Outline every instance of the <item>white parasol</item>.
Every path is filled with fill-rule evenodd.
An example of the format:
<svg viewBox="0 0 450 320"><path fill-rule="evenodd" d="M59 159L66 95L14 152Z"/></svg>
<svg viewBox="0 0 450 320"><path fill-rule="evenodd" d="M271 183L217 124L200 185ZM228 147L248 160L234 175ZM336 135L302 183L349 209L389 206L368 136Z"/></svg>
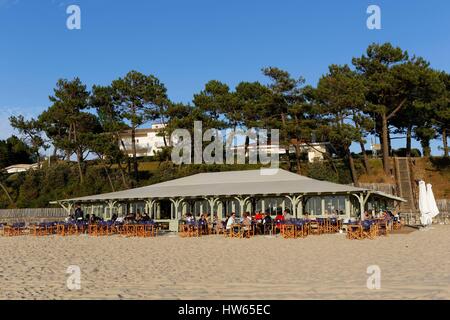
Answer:
<svg viewBox="0 0 450 320"><path fill-rule="evenodd" d="M439 210L436 203L434 195L432 190L432 186L431 184L427 184L427 192L428 208L430 212L432 218L436 217L439 213Z"/></svg>
<svg viewBox="0 0 450 320"><path fill-rule="evenodd" d="M432 224L432 220L431 213L429 208L427 194L425 182L423 180L419 181L419 208L421 215L420 219L423 226L424 225L430 225Z"/></svg>

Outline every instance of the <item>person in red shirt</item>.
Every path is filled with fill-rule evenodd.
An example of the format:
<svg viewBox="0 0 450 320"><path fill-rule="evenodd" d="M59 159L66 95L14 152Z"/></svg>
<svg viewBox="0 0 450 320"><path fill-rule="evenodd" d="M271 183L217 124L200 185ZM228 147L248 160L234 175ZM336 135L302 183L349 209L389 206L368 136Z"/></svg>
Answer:
<svg viewBox="0 0 450 320"><path fill-rule="evenodd" d="M263 219L263 215L261 214L262 213L258 211L255 215L254 218L256 221L261 221Z"/></svg>
<svg viewBox="0 0 450 320"><path fill-rule="evenodd" d="M275 220L276 226L275 225L276 230L281 231L281 222L285 220L284 217L284 215L280 212L278 212L274 220Z"/></svg>
<svg viewBox="0 0 450 320"><path fill-rule="evenodd" d="M276 218L275 216L275 221L276 221L278 225L280 221L284 221L284 215L280 213L277 213Z"/></svg>

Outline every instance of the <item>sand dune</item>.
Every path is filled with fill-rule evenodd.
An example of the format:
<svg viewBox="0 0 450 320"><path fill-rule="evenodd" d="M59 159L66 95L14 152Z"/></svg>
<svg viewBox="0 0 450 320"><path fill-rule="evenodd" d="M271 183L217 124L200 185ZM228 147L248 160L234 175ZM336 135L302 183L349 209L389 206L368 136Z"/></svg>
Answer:
<svg viewBox="0 0 450 320"><path fill-rule="evenodd" d="M280 238L258 237L251 239L226 239L221 236L213 236L198 238L180 238L176 236L166 236L155 238L124 238L120 236L103 237L73 236L63 238L58 236L40 237L25 236L10 238L0 237L0 299L450 299L450 226L438 225L429 230L378 238L374 240L351 241L339 234L316 236L289 240ZM70 291L66 285L67 277L66 270L69 265L78 265L81 270L81 290ZM368 275L365 271L369 265L378 265L381 269L381 290L369 290L366 285Z"/></svg>

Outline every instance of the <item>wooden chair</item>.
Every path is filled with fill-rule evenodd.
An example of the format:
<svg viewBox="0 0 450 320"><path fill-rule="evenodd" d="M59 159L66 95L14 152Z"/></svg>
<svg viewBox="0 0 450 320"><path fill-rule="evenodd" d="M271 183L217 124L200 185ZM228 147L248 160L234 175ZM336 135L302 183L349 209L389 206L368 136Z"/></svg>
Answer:
<svg viewBox="0 0 450 320"><path fill-rule="evenodd" d="M347 238L350 239L363 239L363 233L362 226L358 224L354 225L349 225L351 224L347 225Z"/></svg>
<svg viewBox="0 0 450 320"><path fill-rule="evenodd" d="M321 229L322 233L331 233L331 224L330 219L326 218L322 219L324 220L319 221L319 222Z"/></svg>
<svg viewBox="0 0 450 320"><path fill-rule="evenodd" d="M179 225L179 231L178 233L180 237L188 237L189 235L189 225L188 225L184 223L183 223Z"/></svg>
<svg viewBox="0 0 450 320"><path fill-rule="evenodd" d="M200 237L202 234L202 227L197 224L191 224L190 226L189 224L189 229L188 236L191 237Z"/></svg>
<svg viewBox="0 0 450 320"><path fill-rule="evenodd" d="M126 228L126 236L128 237L132 237L137 236L137 226L133 224L130 224L125 226Z"/></svg>
<svg viewBox="0 0 450 320"><path fill-rule="evenodd" d="M298 238L303 238L307 236L307 224L305 223L300 223L302 224L297 224L293 227L295 227L295 237Z"/></svg>
<svg viewBox="0 0 450 320"><path fill-rule="evenodd" d="M392 222L392 226L393 230L400 230L402 227L402 222L399 220L395 220Z"/></svg>
<svg viewBox="0 0 450 320"><path fill-rule="evenodd" d="M372 223L368 229L366 229L362 228L362 234L363 238L367 238L373 240L377 236L378 232L378 226L376 223Z"/></svg>
<svg viewBox="0 0 450 320"><path fill-rule="evenodd" d="M95 224L89 224L88 227L88 235L91 236L99 236L99 225Z"/></svg>
<svg viewBox="0 0 450 320"><path fill-rule="evenodd" d="M6 236L20 236L25 234L27 229L26 230L25 223L15 223L11 226L4 226L3 231L3 235Z"/></svg>
<svg viewBox="0 0 450 320"><path fill-rule="evenodd" d="M231 226L230 233L230 237L233 238L242 238L243 236L243 232L242 228L240 224L234 224Z"/></svg>
<svg viewBox="0 0 450 320"><path fill-rule="evenodd" d="M303 230L303 236L306 237L309 235L310 235L310 223L309 221L304 223L302 228Z"/></svg>
<svg viewBox="0 0 450 320"><path fill-rule="evenodd" d="M251 224L253 225L247 226L243 226L242 229L242 236L245 238L250 238L254 236L255 234L255 225Z"/></svg>
<svg viewBox="0 0 450 320"><path fill-rule="evenodd" d="M273 235L275 226L273 223L265 223L267 224L263 224L263 234L266 235Z"/></svg>
<svg viewBox="0 0 450 320"><path fill-rule="evenodd" d="M62 223L56 225L56 234L61 236L65 236L66 234L66 225Z"/></svg>
<svg viewBox="0 0 450 320"><path fill-rule="evenodd" d="M39 224L35 225L29 226L30 234L34 236L41 236L45 235L45 226L42 225L42 224Z"/></svg>
<svg viewBox="0 0 450 320"><path fill-rule="evenodd" d="M321 234L323 229L322 230L321 224L317 221L311 221L309 224L309 233L313 235L314 234L319 235Z"/></svg>
<svg viewBox="0 0 450 320"><path fill-rule="evenodd" d="M156 233L155 226L151 224L145 224L142 236L145 237L155 237L156 235Z"/></svg>
<svg viewBox="0 0 450 320"><path fill-rule="evenodd" d="M342 224L341 220L337 219L333 219L335 220L330 220L330 233L338 233L341 228Z"/></svg>
<svg viewBox="0 0 450 320"><path fill-rule="evenodd" d="M213 229L213 234L219 235L224 233L225 232L225 228L224 224L220 221L216 223L220 224L218 225L216 225Z"/></svg>
<svg viewBox="0 0 450 320"><path fill-rule="evenodd" d="M389 230L389 225L388 221L384 220L380 220L377 222L378 228L378 230L377 234L378 236L385 235L383 236L388 236L389 234L390 228Z"/></svg>
<svg viewBox="0 0 450 320"><path fill-rule="evenodd" d="M281 234L283 238L288 239L286 238L291 238L291 239L296 237L295 226L296 225L290 224L283 224L281 230Z"/></svg>

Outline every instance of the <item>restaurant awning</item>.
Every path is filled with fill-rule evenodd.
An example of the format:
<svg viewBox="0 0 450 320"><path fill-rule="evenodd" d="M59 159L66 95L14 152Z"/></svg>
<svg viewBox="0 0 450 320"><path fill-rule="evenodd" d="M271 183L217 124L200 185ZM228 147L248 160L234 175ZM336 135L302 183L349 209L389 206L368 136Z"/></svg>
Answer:
<svg viewBox="0 0 450 320"><path fill-rule="evenodd" d="M190 176L172 180L143 187L114 192L76 198L60 200L57 202L86 202L115 200L119 201L158 198L175 198L179 197L186 198L221 197L231 197L240 195L257 196L310 195L362 193L372 192L391 199L401 201L406 200L377 191L308 178L279 168L273 175L260 170L233 171L201 173Z"/></svg>

